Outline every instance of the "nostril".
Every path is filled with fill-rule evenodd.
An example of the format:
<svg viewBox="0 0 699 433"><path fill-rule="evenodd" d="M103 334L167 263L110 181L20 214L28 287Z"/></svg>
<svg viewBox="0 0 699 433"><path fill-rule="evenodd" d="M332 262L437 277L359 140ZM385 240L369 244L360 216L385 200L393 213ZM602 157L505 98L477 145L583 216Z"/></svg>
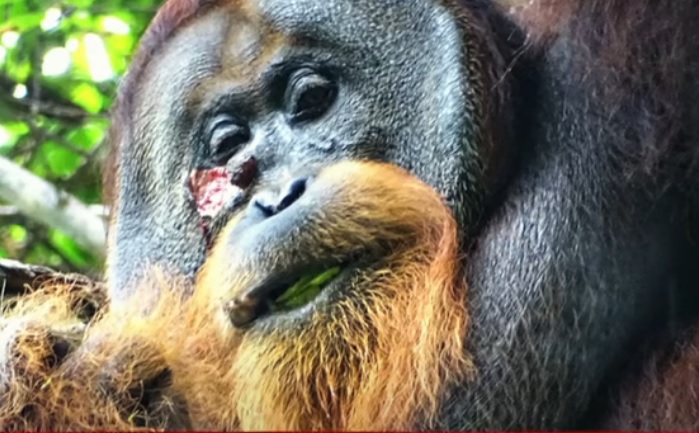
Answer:
<svg viewBox="0 0 699 433"><path fill-rule="evenodd" d="M262 194L264 195L259 195L253 199L255 207L262 211L265 217L270 217L276 214L277 212L276 200L272 199L268 194Z"/></svg>
<svg viewBox="0 0 699 433"><path fill-rule="evenodd" d="M294 180L290 183L285 191L282 195L276 209L277 213L282 211L292 204L302 196L305 192L308 179L306 178L302 178Z"/></svg>
<svg viewBox="0 0 699 433"><path fill-rule="evenodd" d="M253 198L252 202L257 210L262 212L265 218L273 216L281 212L287 208L300 198L305 192L307 184L309 179L304 177L296 179L288 184L281 194L273 194L269 192L264 192L257 195Z"/></svg>

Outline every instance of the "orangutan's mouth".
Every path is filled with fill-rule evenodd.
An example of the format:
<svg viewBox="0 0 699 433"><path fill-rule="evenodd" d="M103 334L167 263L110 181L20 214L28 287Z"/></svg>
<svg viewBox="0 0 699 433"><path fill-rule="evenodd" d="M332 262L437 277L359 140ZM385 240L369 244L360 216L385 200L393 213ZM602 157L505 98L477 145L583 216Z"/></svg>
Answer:
<svg viewBox="0 0 699 433"><path fill-rule="evenodd" d="M287 278L276 275L271 275L261 284L251 288L228 303L225 307L226 313L234 326L243 328L264 316L284 313L299 309L313 302L330 285L341 278L349 267L344 265L336 265L314 270L309 269L291 278Z"/></svg>
<svg viewBox="0 0 699 433"><path fill-rule="evenodd" d="M238 304L234 303L230 308L233 317L239 316L238 325L242 325L262 313L262 309L270 313L287 311L299 308L309 303L318 296L323 289L335 279L342 270L343 266L330 266L310 268L305 269L291 278L280 281L275 278L246 294L247 300ZM236 203L242 202L245 195L245 190L233 184L231 176L225 167L216 167L208 169L196 169L191 172L189 180L189 187L198 212L202 220L202 226L208 240L212 237L211 228L211 220L221 217L225 218L225 209L232 209Z"/></svg>

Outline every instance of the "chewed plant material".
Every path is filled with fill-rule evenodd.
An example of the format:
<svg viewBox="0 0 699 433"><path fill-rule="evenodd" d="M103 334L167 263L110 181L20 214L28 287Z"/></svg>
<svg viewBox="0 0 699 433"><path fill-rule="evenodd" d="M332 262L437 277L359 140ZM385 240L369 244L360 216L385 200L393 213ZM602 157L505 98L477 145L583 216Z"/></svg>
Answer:
<svg viewBox="0 0 699 433"><path fill-rule="evenodd" d="M341 271L341 267L336 266L317 275L311 275L305 276L292 285L279 297L275 301L275 307L280 310L296 308L306 304L317 295L322 290L324 286L331 282Z"/></svg>

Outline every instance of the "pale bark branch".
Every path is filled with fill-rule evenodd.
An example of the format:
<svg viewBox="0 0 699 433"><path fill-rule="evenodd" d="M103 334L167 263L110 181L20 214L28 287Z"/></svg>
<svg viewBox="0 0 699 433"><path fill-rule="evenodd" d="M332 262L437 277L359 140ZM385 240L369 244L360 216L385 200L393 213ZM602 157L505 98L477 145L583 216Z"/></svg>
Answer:
<svg viewBox="0 0 699 433"><path fill-rule="evenodd" d="M104 220L94 214L90 208L71 195L58 189L50 183L38 177L7 159L0 157L0 199L17 207L24 215L49 227L57 229L74 239L80 245L100 257L104 257L106 246L106 224Z"/></svg>

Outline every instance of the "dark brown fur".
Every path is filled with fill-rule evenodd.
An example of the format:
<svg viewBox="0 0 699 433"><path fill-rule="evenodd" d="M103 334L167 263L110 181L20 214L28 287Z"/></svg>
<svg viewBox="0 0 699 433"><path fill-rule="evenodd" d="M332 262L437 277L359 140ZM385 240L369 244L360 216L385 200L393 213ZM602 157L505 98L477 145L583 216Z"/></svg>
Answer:
<svg viewBox="0 0 699 433"><path fill-rule="evenodd" d="M631 162L620 166L629 182L651 178L663 194L668 187L696 193L696 165L699 154L699 123L690 121L699 117L696 101L699 91L696 72L699 68L699 39L696 26L699 21L699 7L692 1L661 2L614 0L535 0L513 7L514 16L528 34L527 48L533 56L537 56L564 40L572 62L576 63L574 79L600 91L606 101L609 115L624 119L624 133L605 131L616 138L620 160ZM678 340L665 338L642 364L641 374L626 374L622 394L614 398L610 418L603 424L604 428L633 430L692 431L699 429L699 335L693 326L689 331L690 338ZM687 226L688 236L693 236L694 229Z"/></svg>
<svg viewBox="0 0 699 433"><path fill-rule="evenodd" d="M699 20L699 9L692 1L664 2L612 0L584 0L572 1L550 0L534 0L514 8L515 16L528 33L530 48L537 50L547 49L560 38L572 41L571 54L587 66L580 71L580 78L606 92L608 103L621 110L636 106L645 116L628 117L636 121L628 129L636 133L632 136L620 136L620 149L636 148L635 167L657 174L662 170L675 174L680 170L688 175L695 173L686 169L694 168L699 137L699 125L688 128L687 119L696 119L699 113L690 95L696 95L697 83L694 75L686 71L696 71L699 64L696 54L699 50L699 40L696 36L696 24Z"/></svg>
<svg viewBox="0 0 699 433"><path fill-rule="evenodd" d="M633 376L624 384L621 395L616 398L615 410L603 427L610 430L673 431L699 431L699 333L693 328L689 333L689 338L681 339L669 353L659 350L652 354L643 367L640 376Z"/></svg>

